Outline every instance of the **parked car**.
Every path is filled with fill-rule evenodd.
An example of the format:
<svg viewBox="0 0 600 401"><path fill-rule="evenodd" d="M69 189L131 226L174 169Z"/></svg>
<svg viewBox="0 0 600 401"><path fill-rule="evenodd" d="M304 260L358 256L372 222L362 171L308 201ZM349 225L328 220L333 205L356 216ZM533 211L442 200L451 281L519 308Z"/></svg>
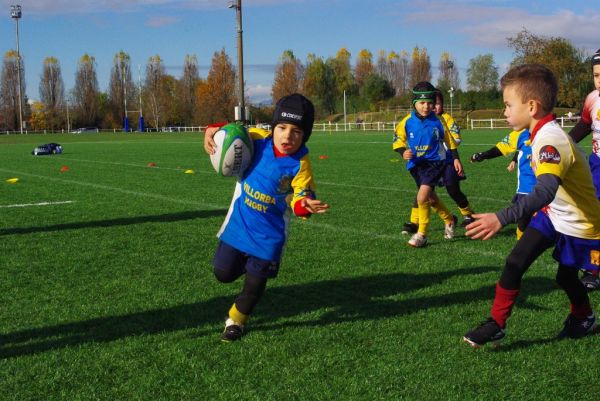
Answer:
<svg viewBox="0 0 600 401"><path fill-rule="evenodd" d="M79 128L71 132L75 134L88 133L98 133L99 131L100 130L96 127L82 127L84 128Z"/></svg>

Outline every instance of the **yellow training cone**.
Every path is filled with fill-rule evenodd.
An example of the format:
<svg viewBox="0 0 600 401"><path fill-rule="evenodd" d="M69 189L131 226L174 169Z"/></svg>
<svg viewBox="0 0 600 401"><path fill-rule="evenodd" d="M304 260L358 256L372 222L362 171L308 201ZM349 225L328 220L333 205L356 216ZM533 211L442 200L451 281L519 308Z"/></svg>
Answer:
<svg viewBox="0 0 600 401"><path fill-rule="evenodd" d="M20 180L17 178L9 178L11 179L7 179L6 182L12 184L16 183Z"/></svg>
<svg viewBox="0 0 600 401"><path fill-rule="evenodd" d="M184 173L187 174L194 174L195 172L193 170L189 169L187 170L185 170Z"/></svg>

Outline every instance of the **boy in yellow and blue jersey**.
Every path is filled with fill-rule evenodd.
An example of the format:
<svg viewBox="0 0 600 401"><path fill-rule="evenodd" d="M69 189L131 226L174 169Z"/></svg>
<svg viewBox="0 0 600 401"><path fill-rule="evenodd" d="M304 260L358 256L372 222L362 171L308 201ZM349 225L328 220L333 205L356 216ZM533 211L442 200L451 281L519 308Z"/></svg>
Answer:
<svg viewBox="0 0 600 401"><path fill-rule="evenodd" d="M535 175L531 166L531 152L530 133L528 129L516 131L512 131L493 147L486 151L473 154L470 158L471 162L481 162L484 160L508 155L515 152L517 168L517 186L516 193L512 200L512 204L516 202L522 197L530 193L535 185L536 181ZM519 239L528 224L530 220L531 216L524 216L517 220L517 239Z"/></svg>
<svg viewBox="0 0 600 401"><path fill-rule="evenodd" d="M325 213L329 206L316 198L312 169L305 144L311 135L314 119L314 107L308 99L297 93L282 98L277 102L274 112L271 132L256 128L248 129L255 145L252 162L242 178L237 182L229 211L218 234L219 242L213 262L215 276L220 282L229 283L245 274L244 287L230 308L221 339L226 342L234 341L241 338L250 315L263 294L268 280L277 276L284 247L287 238L290 210L297 216L308 217L314 213ZM218 128L208 131L205 136L205 150L211 155L216 145L212 139Z"/></svg>
<svg viewBox="0 0 600 401"><path fill-rule="evenodd" d="M578 268L594 270L600 269L600 202L596 197L591 175L584 153L562 129L552 113L557 98L558 86L555 76L547 67L537 64L525 64L511 69L500 79L505 107L504 114L509 125L516 130L527 128L531 131L532 165L536 178L536 183L532 191L509 207L494 213L474 214L475 221L468 226L466 234L474 239L486 240L494 236L502 227L536 211L526 229L507 258L500 280L496 284L496 291L489 318L480 325L464 335L463 340L475 348L490 342L497 343L505 337L506 321L510 316L520 291L522 277L534 261L547 249L554 247L553 257L558 263L556 281L566 294L570 303L570 311L557 338L580 338L593 332L598 328L586 289L578 277Z"/></svg>
<svg viewBox="0 0 600 401"><path fill-rule="evenodd" d="M422 247L427 244L427 234L431 207L435 207L445 223L445 236L454 235L456 220L435 192L435 188L444 173L446 162L446 147L451 151L454 167L460 176L462 173L462 165L459 160L456 145L444 123L439 119L433 111L434 95L435 88L428 82L419 82L413 89L413 112L407 116L396 126L392 148L401 154L403 159L407 161L406 167L415 181L418 189L417 195L418 213L418 230L408 241L409 246Z"/></svg>

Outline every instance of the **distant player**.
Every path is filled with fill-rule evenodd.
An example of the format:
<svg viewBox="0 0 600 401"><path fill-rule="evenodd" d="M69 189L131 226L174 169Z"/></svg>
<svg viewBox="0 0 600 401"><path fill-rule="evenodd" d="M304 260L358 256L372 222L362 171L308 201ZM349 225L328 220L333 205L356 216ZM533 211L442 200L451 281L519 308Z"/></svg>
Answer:
<svg viewBox="0 0 600 401"><path fill-rule="evenodd" d="M462 175L462 165L459 159L456 144L450 135L449 130L444 128L445 123L440 120L433 111L435 98L435 88L428 82L419 82L413 89L413 111L396 126L393 144L393 150L398 151L407 162L406 166L418 187L417 197L418 209L418 229L407 243L414 247L422 247L426 245L431 207L435 208L445 222L445 238L453 238L456 225L456 219L438 197L435 190L445 171L447 154L445 144L450 149L453 160L453 165L459 175Z"/></svg>
<svg viewBox="0 0 600 401"><path fill-rule="evenodd" d="M522 197L530 193L536 182L535 175L531 166L531 156L530 133L528 129L524 129L517 131L512 131L493 147L486 151L473 154L470 158L471 162L482 162L483 160L495 158L501 156L505 156L514 152L516 159L514 161L517 166L517 186L516 193L512 200L512 204L516 202ZM517 239L519 239L528 224L530 220L531 216L524 216L517 220ZM510 164L508 170L511 171Z"/></svg>
<svg viewBox="0 0 600 401"><path fill-rule="evenodd" d="M598 49L591 59L593 79L595 90L589 93L585 99L579 122L571 130L569 134L576 142L580 142L584 138L592 131L592 151L589 158L589 165L591 170L597 198L600 198L600 49ZM591 271L585 271L581 280L588 290L594 290L600 288L600 280L597 269Z"/></svg>
<svg viewBox="0 0 600 401"><path fill-rule="evenodd" d="M273 116L271 132L258 128L248 130L254 140L254 154L252 163L241 180L237 182L229 211L218 235L220 239L213 262L215 275L218 280L225 283L232 282L245 274L244 286L229 311L221 338L225 342L237 341L243 336L245 326L253 310L265 291L267 280L277 276L288 229L290 208L296 216L307 217L315 213L325 213L329 206L315 198L313 175L306 145L311 134L314 120L314 108L312 103L302 95L294 94L282 98L277 102ZM213 138L218 126L206 131L204 146L207 153L212 154L215 148Z"/></svg>
<svg viewBox="0 0 600 401"><path fill-rule="evenodd" d="M475 239L486 240L494 236L502 227L536 211L531 221L507 258L500 280L496 284L496 290L490 318L463 336L464 341L477 348L489 342L496 343L505 338L506 322L510 316L520 291L522 277L530 266L546 249L554 247L553 257L559 263L556 281L565 292L570 302L570 311L557 338L579 338L596 331L596 321L586 289L578 277L578 268L583 267L591 270L600 268L600 203L596 197L589 168L583 153L555 120L552 110L556 102L558 86L555 76L547 67L537 64L526 64L510 69L501 79L505 109L504 114L513 130L529 129L531 133L532 163L537 180L534 189L511 206L496 213L474 214L476 221L467 226L467 235Z"/></svg>

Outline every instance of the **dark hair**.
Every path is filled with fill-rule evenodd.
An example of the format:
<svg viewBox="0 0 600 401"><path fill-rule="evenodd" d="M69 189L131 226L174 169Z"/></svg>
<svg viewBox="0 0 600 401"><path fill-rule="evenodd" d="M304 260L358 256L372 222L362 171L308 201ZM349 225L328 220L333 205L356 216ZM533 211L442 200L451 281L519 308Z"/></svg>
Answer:
<svg viewBox="0 0 600 401"><path fill-rule="evenodd" d="M599 49L592 55L591 60L592 67L599 64L600 64L600 49Z"/></svg>
<svg viewBox="0 0 600 401"><path fill-rule="evenodd" d="M311 101L302 95L297 93L295 93L290 95L280 98L277 103L274 110L272 122L272 128L274 128L277 123L284 122L293 124L301 128L304 134L303 138L303 142L307 142L311 134L314 122L315 109Z"/></svg>
<svg viewBox="0 0 600 401"><path fill-rule="evenodd" d="M500 80L501 89L503 90L509 86L515 86L517 92L520 96L523 103L532 100L538 101L544 114L550 113L553 109L556 103L558 90L558 84L555 76L549 68L540 64L524 64L510 69Z"/></svg>

